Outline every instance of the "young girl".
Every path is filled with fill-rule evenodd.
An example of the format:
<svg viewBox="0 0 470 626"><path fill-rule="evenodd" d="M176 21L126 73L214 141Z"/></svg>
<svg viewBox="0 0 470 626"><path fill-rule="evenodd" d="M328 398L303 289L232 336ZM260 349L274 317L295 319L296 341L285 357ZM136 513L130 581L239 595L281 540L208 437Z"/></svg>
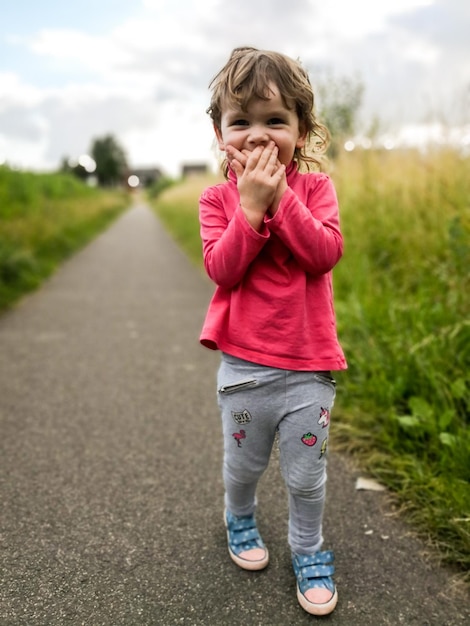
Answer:
<svg viewBox="0 0 470 626"><path fill-rule="evenodd" d="M229 554L237 565L248 570L260 570L268 565L269 553L259 534L255 520L256 486L268 463L276 433L279 437L281 471L289 493L289 540L299 602L306 611L317 616L331 613L337 602L332 551L321 551L326 474L326 452L331 409L335 398L335 382L330 372L347 368L336 334L331 271L339 260L343 249L335 190L329 177L319 172L300 173L298 165L318 162L308 151L313 142L324 148L328 137L326 129L315 120L313 91L307 74L300 64L281 54L249 48L237 48L211 83L212 97L209 110L219 148L225 153L226 182L207 189L200 198L200 219L205 269L217 286L201 333L201 343L208 348L221 350L222 358L218 376L218 398L223 423L224 445L225 523L227 531Z"/></svg>

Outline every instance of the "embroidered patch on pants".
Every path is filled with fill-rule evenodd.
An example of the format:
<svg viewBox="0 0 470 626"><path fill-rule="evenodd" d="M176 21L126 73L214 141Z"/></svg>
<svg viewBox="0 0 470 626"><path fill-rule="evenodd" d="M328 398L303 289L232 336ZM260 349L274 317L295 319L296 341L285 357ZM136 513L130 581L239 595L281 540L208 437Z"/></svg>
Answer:
<svg viewBox="0 0 470 626"><path fill-rule="evenodd" d="M324 428L328 426L330 422L330 412L328 408L322 408L324 407L321 408L320 417L317 424L321 425L323 429Z"/></svg>
<svg viewBox="0 0 470 626"><path fill-rule="evenodd" d="M250 423L252 421L252 417L248 410L245 410L240 412L236 412L232 411L231 413L232 417L237 424L242 425Z"/></svg>
<svg viewBox="0 0 470 626"><path fill-rule="evenodd" d="M244 439L246 439L246 434L245 430L241 429L240 431L232 434L232 436L235 440L237 442L237 446L240 448L242 447L241 442Z"/></svg>
<svg viewBox="0 0 470 626"><path fill-rule="evenodd" d="M317 441L317 437L313 434L310 432L304 434L301 438L302 443L310 447L313 447Z"/></svg>

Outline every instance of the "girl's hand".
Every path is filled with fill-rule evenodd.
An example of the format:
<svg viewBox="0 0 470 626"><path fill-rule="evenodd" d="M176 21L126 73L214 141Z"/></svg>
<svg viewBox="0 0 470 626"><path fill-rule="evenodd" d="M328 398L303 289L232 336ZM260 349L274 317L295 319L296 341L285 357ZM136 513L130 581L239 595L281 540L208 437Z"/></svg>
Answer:
<svg viewBox="0 0 470 626"><path fill-rule="evenodd" d="M256 230L260 230L266 213L276 199L276 209L279 202L277 190L282 180L286 186L285 177L285 166L278 161L278 147L271 141L267 146L258 146L252 152L246 151L241 152L230 146L226 146L227 158L237 177L237 184L240 195L240 201L241 207L247 219ZM282 184L282 194L285 189Z"/></svg>
<svg viewBox="0 0 470 626"><path fill-rule="evenodd" d="M238 163L241 165L244 170L248 159L248 157L251 153L247 150L240 151L229 145L226 148L226 153L227 159L232 168L234 164L236 168ZM236 163L233 162L236 161Z"/></svg>
<svg viewBox="0 0 470 626"><path fill-rule="evenodd" d="M284 175L281 180L278 186L273 200L268 210L269 215L272 217L276 214L282 197L288 187L286 176L284 170Z"/></svg>

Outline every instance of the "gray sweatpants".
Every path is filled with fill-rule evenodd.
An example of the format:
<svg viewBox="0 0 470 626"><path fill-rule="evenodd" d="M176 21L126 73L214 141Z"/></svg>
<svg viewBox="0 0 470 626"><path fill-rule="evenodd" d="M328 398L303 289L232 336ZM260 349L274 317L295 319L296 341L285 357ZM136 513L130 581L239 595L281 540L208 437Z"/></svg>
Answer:
<svg viewBox="0 0 470 626"><path fill-rule="evenodd" d="M331 409L335 399L335 382L329 372L307 372L284 370L259 365L223 354L218 374L218 401L221 410L224 440L224 463L225 505L234 515L248 515L255 511L257 484L268 464L276 433L279 432L280 461L281 471L289 493L289 545L296 554L312 554L321 548L322 542L322 523L325 495L326 471L326 453Z"/></svg>

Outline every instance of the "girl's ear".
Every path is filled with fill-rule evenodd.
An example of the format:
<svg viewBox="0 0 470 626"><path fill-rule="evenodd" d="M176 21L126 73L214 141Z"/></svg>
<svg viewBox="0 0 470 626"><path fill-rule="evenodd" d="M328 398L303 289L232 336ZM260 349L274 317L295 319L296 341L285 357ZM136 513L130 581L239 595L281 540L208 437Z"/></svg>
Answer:
<svg viewBox="0 0 470 626"><path fill-rule="evenodd" d="M296 143L296 148L300 149L304 147L306 143L308 134L308 132L302 128L302 125L299 129L299 136Z"/></svg>
<svg viewBox="0 0 470 626"><path fill-rule="evenodd" d="M225 146L220 129L215 123L213 126L218 146L221 151L225 151Z"/></svg>

